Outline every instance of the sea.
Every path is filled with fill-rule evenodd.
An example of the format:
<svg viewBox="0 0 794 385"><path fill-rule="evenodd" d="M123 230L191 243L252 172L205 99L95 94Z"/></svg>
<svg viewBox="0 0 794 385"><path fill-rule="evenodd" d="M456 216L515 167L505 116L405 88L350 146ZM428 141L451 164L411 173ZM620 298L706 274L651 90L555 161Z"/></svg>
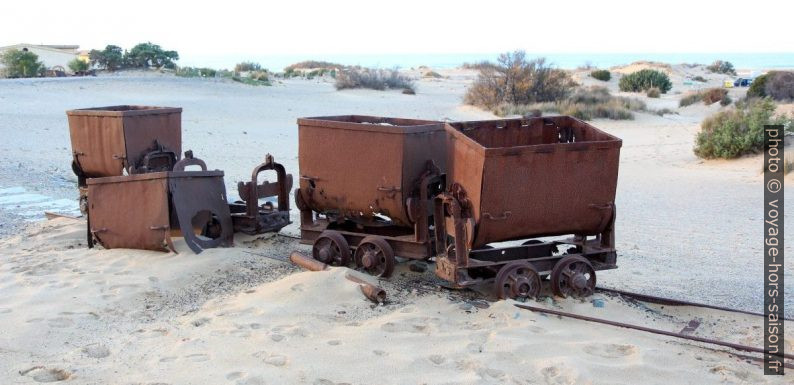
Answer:
<svg viewBox="0 0 794 385"><path fill-rule="evenodd" d="M459 67L464 63L471 63L496 60L498 53L420 54L289 54L194 54L184 53L178 64L182 66L221 68L233 68L235 64L244 61L258 62L264 68L277 72L281 71L288 65L307 60L319 60L348 65L357 65L374 68L400 68L404 69L425 66L442 69ZM570 69L585 66L604 68L626 64L641 60L662 62L672 64L709 64L717 60L730 61L738 70L762 70L788 68L794 68L794 52L792 53L527 53L527 58L544 57L550 63L559 68Z"/></svg>

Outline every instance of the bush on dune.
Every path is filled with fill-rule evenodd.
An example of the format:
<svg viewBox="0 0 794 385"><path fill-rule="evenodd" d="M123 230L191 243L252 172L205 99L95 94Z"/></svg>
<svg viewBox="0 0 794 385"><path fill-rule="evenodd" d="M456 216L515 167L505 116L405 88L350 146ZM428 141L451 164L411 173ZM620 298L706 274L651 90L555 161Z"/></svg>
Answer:
<svg viewBox="0 0 794 385"><path fill-rule="evenodd" d="M646 96L650 98L659 98L661 94L661 93L660 89L656 87L652 87L647 90Z"/></svg>
<svg viewBox="0 0 794 385"><path fill-rule="evenodd" d="M719 112L704 120L701 126L701 131L697 134L694 152L700 158L734 158L747 154L756 153L762 150L764 137L763 126L771 124L781 124L786 126L787 131L791 131L791 120L786 117L774 116L776 105L769 97L762 99L755 99L737 104L735 108Z"/></svg>
<svg viewBox="0 0 794 385"><path fill-rule="evenodd" d="M764 87L766 95L778 101L789 101L794 100L794 72L786 71L773 71L768 74L768 78L765 83Z"/></svg>
<svg viewBox="0 0 794 385"><path fill-rule="evenodd" d="M732 63L727 61L717 60L710 65L706 67L707 70L714 73L725 74L735 76L736 72Z"/></svg>
<svg viewBox="0 0 794 385"><path fill-rule="evenodd" d="M619 90L626 92L644 92L651 88L658 88L664 94L672 88L672 84L667 74L658 70L648 69L644 69L624 76L619 80Z"/></svg>
<svg viewBox="0 0 794 385"><path fill-rule="evenodd" d="M394 89L411 90L415 91L414 87L413 80L408 77L403 75L396 69L392 70L361 68L349 68L337 73L336 78L335 86L337 90L357 88L364 88L378 90Z"/></svg>
<svg viewBox="0 0 794 385"><path fill-rule="evenodd" d="M723 106L729 105L732 101L728 94L728 90L721 88L711 88L705 90L687 94L679 100L679 107L685 107L702 101L706 106L718 102Z"/></svg>
<svg viewBox="0 0 794 385"><path fill-rule="evenodd" d="M292 64L284 68L284 72L294 72L300 69L315 69L340 70L346 67L340 64L325 61L309 60L304 61Z"/></svg>
<svg viewBox="0 0 794 385"><path fill-rule="evenodd" d="M251 62L242 62L235 65L234 71L239 73L240 72L261 71L262 69L261 65L259 63Z"/></svg>
<svg viewBox="0 0 794 385"><path fill-rule="evenodd" d="M590 77L603 81L609 81L611 78L611 73L607 70L595 70L590 73Z"/></svg>
<svg viewBox="0 0 794 385"><path fill-rule="evenodd" d="M563 100L519 105L505 103L496 107L494 111L497 115L504 116L512 115L533 116L539 116L543 113L552 113L572 116L582 120L591 120L599 118L617 120L629 120L634 119L633 111L646 111L646 105L638 99L612 96L607 88L598 86L577 88L570 96Z"/></svg>
<svg viewBox="0 0 794 385"><path fill-rule="evenodd" d="M508 104L521 105L561 100L567 97L576 85L567 71L554 68L546 63L545 59L541 58L527 61L525 51L515 51L515 52L500 54L496 64L481 63L478 76L474 83L469 87L464 97L464 103L491 110L502 104Z"/></svg>

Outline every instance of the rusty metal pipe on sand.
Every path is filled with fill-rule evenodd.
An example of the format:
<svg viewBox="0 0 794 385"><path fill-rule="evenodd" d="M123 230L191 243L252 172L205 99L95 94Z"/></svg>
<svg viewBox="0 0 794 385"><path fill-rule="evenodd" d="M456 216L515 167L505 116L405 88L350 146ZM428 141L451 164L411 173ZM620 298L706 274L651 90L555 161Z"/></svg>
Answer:
<svg viewBox="0 0 794 385"><path fill-rule="evenodd" d="M376 303L384 303L386 299L386 292L381 288L368 282L362 278L358 277L350 272L346 272L345 278L358 284L365 297ZM322 271L327 268L327 264L321 262L309 257L298 251L293 251L290 255L290 261L294 264L310 271Z"/></svg>

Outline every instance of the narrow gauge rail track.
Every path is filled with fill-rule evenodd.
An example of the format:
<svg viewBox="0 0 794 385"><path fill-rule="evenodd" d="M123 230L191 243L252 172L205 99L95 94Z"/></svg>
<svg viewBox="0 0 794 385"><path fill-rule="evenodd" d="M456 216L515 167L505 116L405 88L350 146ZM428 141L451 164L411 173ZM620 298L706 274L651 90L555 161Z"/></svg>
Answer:
<svg viewBox="0 0 794 385"><path fill-rule="evenodd" d="M719 346L727 347L734 350L753 353L766 354L766 351L762 348L697 336L688 334L695 330L686 328L680 332L675 332L616 321L582 315L574 313L522 304L515 304L516 307L526 310L563 317L635 330L649 333L662 335ZM673 299L623 291L614 289L596 288L596 292L613 293L625 298L630 298L645 302L673 306L688 306L713 309L729 312L758 316L765 316L762 314L743 310ZM745 355L736 356L762 363L763 358ZM777 355L788 360L794 360L794 354L784 354ZM788 362L783 364L787 368L794 369L794 363Z"/></svg>

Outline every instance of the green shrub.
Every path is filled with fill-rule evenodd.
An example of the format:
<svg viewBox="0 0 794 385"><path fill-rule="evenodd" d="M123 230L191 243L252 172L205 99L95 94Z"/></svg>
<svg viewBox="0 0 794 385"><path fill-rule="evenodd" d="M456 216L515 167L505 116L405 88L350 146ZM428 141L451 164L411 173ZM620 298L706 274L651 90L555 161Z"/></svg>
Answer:
<svg viewBox="0 0 794 385"><path fill-rule="evenodd" d="M728 95L726 94L720 101L720 105L723 106L727 106L731 104L732 102L732 98Z"/></svg>
<svg viewBox="0 0 794 385"><path fill-rule="evenodd" d="M757 76L751 84L747 92L747 97L755 97L762 98L766 96L766 85L768 74Z"/></svg>
<svg viewBox="0 0 794 385"><path fill-rule="evenodd" d="M716 60L710 65L705 68L714 73L726 74L735 76L736 72L733 65L729 61Z"/></svg>
<svg viewBox="0 0 794 385"><path fill-rule="evenodd" d="M114 45L107 45L104 50L91 50L89 53L89 58L92 64L110 71L116 71L124 66L124 54L121 47Z"/></svg>
<svg viewBox="0 0 794 385"><path fill-rule="evenodd" d="M71 61L68 64L69 69L74 73L78 74L85 73L89 68L89 63L78 58L76 58Z"/></svg>
<svg viewBox="0 0 794 385"><path fill-rule="evenodd" d="M5 67L5 76L12 78L36 77L41 75L45 69L43 63L38 60L38 56L32 52L21 50L12 49L7 51L0 56L0 62L2 62Z"/></svg>
<svg viewBox="0 0 794 385"><path fill-rule="evenodd" d="M138 44L124 54L123 60L125 67L136 68L148 68L152 67L161 68L175 68L175 63L179 58L177 51L166 50L162 49L159 45L148 42Z"/></svg>
<svg viewBox="0 0 794 385"><path fill-rule="evenodd" d="M218 71L214 69L208 68L184 67L177 67L175 71L175 76L188 77L209 77L213 78L217 76Z"/></svg>
<svg viewBox="0 0 794 385"><path fill-rule="evenodd" d="M771 71L767 76L764 87L765 91L765 95L779 101L789 101L794 99L794 72L786 71Z"/></svg>
<svg viewBox="0 0 794 385"><path fill-rule="evenodd" d="M650 98L659 98L661 93L660 89L656 87L652 87L648 89L646 95Z"/></svg>
<svg viewBox="0 0 794 385"><path fill-rule="evenodd" d="M642 92L654 87L658 88L664 94L672 88L672 84L670 81L668 76L663 72L651 69L645 69L623 76L619 82L619 87L621 91L630 92Z"/></svg>
<svg viewBox="0 0 794 385"><path fill-rule="evenodd" d="M544 57L527 61L525 51L517 51L500 55L496 64L485 64L481 63L478 76L474 83L468 88L464 98L464 103L488 109L492 109L502 104L510 104L521 105L533 103L563 100L568 96L576 85L568 72L554 68L546 63Z"/></svg>
<svg viewBox="0 0 794 385"><path fill-rule="evenodd" d="M764 134L763 129L764 125L775 124L782 124L787 126L787 130L791 131L791 121L785 117L775 117L774 114L776 106L772 100L768 98L756 99L743 103L737 103L735 108L719 112L703 121L701 125L701 131L697 134L694 152L700 158L735 158L745 154L760 152L763 147Z"/></svg>
<svg viewBox="0 0 794 385"><path fill-rule="evenodd" d="M610 71L606 70L595 70L590 73L590 77L603 81L608 81L611 79L611 75Z"/></svg>
<svg viewBox="0 0 794 385"><path fill-rule="evenodd" d="M349 68L343 71L338 72L336 78L335 86L337 90L353 88L365 88L378 90L395 89L414 89L413 80L399 73L396 69L392 70L362 68L358 67L356 68Z"/></svg>
<svg viewBox="0 0 794 385"><path fill-rule="evenodd" d="M696 76L691 79L694 81L703 82L707 82L707 79L699 75Z"/></svg>

